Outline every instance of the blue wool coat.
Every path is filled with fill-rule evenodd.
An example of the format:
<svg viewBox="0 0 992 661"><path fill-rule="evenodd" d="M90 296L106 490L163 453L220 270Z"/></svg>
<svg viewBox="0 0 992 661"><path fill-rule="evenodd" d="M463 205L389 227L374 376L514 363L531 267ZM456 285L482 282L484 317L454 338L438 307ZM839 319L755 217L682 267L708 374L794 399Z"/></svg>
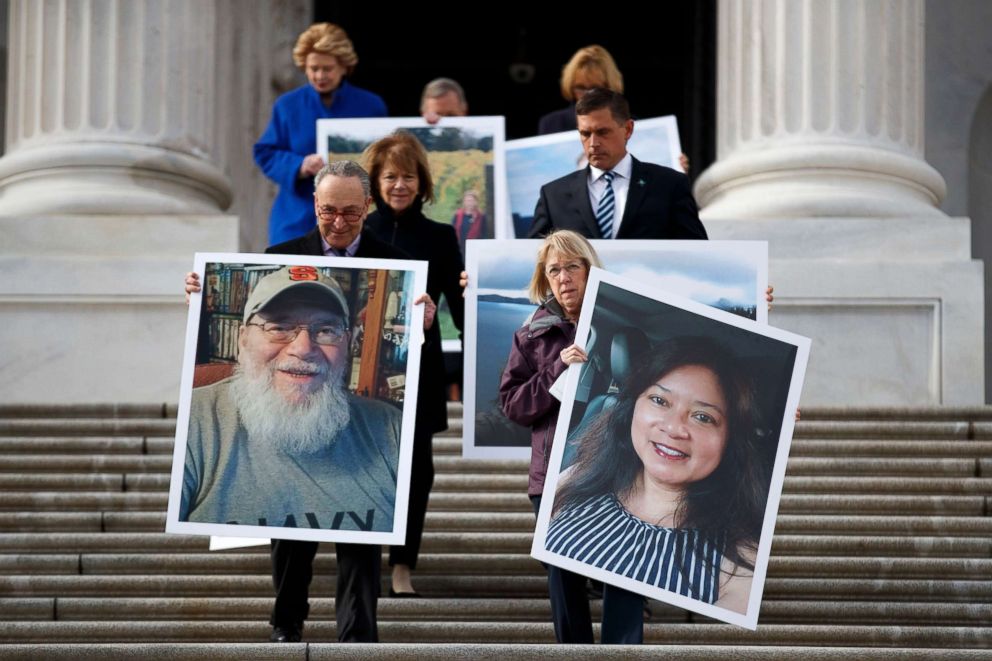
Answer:
<svg viewBox="0 0 992 661"><path fill-rule="evenodd" d="M265 174L280 187L272 208L269 224L269 244L281 243L309 232L315 225L313 206L313 177L299 178L298 173L305 156L316 152L316 120L327 118L386 117L387 111L384 101L376 94L354 86L344 79L334 94L330 109L324 106L318 93L308 84L284 94L276 100L268 126L253 148L255 162Z"/></svg>

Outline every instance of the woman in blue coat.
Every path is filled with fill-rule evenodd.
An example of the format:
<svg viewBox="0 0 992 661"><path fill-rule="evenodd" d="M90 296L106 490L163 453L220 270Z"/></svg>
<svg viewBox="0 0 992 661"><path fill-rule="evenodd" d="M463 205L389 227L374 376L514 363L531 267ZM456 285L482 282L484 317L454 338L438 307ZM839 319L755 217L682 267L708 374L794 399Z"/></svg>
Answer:
<svg viewBox="0 0 992 661"><path fill-rule="evenodd" d="M326 118L386 117L387 113L385 103L378 95L350 84L345 78L353 72L358 60L351 41L343 29L331 23L316 23L300 35L293 50L294 63L306 73L308 83L279 97L275 103L269 124L253 149L254 159L265 175L279 185L279 192L272 207L269 226L269 243L273 245L304 235L314 228L313 198L314 176L324 163L323 156L316 152L316 120Z"/></svg>

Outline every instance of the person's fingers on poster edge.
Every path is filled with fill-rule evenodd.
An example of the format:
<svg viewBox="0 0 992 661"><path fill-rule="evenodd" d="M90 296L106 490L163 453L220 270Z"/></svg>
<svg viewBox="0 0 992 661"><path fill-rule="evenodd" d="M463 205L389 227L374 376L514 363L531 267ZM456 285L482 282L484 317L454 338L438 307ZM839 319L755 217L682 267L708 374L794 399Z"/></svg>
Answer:
<svg viewBox="0 0 992 661"><path fill-rule="evenodd" d="M423 303L425 305L424 316L424 330L426 331L430 329L433 325L436 313L436 306L427 292L417 297L414 301L415 305Z"/></svg>
<svg viewBox="0 0 992 661"><path fill-rule="evenodd" d="M573 344L560 351L560 358L566 365L570 365L576 363L588 362L588 357L584 349L577 344Z"/></svg>
<svg viewBox="0 0 992 661"><path fill-rule="evenodd" d="M184 284L185 300L188 306L191 294L201 292L201 287L198 274L194 272L189 272L185 275Z"/></svg>

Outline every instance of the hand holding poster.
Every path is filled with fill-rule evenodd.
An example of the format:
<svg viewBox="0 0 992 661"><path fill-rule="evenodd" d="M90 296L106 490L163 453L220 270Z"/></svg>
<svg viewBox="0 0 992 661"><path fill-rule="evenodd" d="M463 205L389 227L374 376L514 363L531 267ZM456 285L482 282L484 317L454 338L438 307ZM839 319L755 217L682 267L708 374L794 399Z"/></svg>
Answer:
<svg viewBox="0 0 992 661"><path fill-rule="evenodd" d="M541 561L730 623L755 629L793 427L809 351L809 340L726 313L595 268L590 275L575 340L586 347L590 362L569 369L531 554ZM597 360L623 360L633 367L624 382L595 385L587 408L576 410L574 398L582 374ZM603 355L604 339L622 334L637 338L629 355ZM601 339L587 345L591 334Z"/></svg>
<svg viewBox="0 0 992 661"><path fill-rule="evenodd" d="M426 265L420 262L261 255L197 254L195 272L204 274L205 293L192 296L166 528L167 532L369 543L402 543L405 537L406 505L424 307L412 305L417 293L426 289Z"/></svg>

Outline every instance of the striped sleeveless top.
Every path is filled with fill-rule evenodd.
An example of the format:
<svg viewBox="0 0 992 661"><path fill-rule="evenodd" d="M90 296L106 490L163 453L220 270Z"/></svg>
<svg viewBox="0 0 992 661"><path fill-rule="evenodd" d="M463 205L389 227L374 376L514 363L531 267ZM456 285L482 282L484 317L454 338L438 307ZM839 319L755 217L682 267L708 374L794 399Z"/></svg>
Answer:
<svg viewBox="0 0 992 661"><path fill-rule="evenodd" d="M711 604L718 600L720 567L724 545L704 541L698 530L670 528L648 524L627 512L612 493L590 499L560 513L550 523L545 542L546 550L636 581Z"/></svg>

